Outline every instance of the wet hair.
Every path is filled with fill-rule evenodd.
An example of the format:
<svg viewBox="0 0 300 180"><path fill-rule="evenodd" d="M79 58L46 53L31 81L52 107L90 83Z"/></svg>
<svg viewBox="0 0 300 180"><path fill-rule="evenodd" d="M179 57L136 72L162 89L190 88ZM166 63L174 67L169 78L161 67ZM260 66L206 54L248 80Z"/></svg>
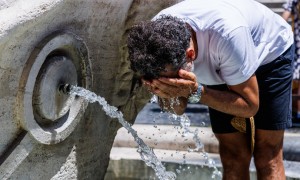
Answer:
<svg viewBox="0 0 300 180"><path fill-rule="evenodd" d="M190 27L184 22L180 19L176 17L168 16L164 15L153 21L143 21L138 24L133 26L129 31L127 42L129 57L128 57L131 63L131 69L136 72L148 79L157 78L161 72L165 70L166 65L171 64L174 69L178 69L181 64L186 61L186 50L189 46L191 35Z"/></svg>

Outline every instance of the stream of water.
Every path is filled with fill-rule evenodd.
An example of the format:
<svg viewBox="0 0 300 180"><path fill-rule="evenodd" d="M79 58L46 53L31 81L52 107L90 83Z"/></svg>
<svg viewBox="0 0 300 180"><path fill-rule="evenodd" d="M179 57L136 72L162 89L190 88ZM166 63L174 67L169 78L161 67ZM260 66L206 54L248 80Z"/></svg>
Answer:
<svg viewBox="0 0 300 180"><path fill-rule="evenodd" d="M119 123L121 123L123 127L127 129L130 134L134 137L134 139L138 145L138 149L137 151L140 155L142 159L146 164L147 165L153 168L157 177L162 180L172 180L176 179L176 175L175 173L170 171L166 171L166 169L161 162L156 156L153 151L153 149L147 146L142 139L138 137L137 132L131 127L132 125L126 121L123 117L123 115L116 107L109 105L105 99L103 97L99 96L92 92L80 87L74 86L70 86L70 89L69 94L71 95L75 95L80 96L84 98L90 103L98 102L102 107L102 108L109 117L118 119Z"/></svg>
<svg viewBox="0 0 300 180"><path fill-rule="evenodd" d="M134 137L134 139L138 146L138 150L137 151L140 155L142 160L146 163L146 165L150 167L154 170L157 177L162 180L172 180L176 179L176 174L171 171L166 171L166 168L164 166L154 153L152 148L146 145L144 141L138 136L137 132L133 129L131 124L126 121L123 117L123 115L116 107L109 105L105 99L86 89L80 87L74 86L69 85L68 94L76 96L80 96L86 99L90 103L98 102L102 107L104 111L109 117L118 119L119 123L125 128L127 129L130 134ZM202 155L205 159L208 166L214 169L212 176L211 175L212 179L222 179L222 174L217 168L214 161L208 157L208 154L204 151L204 147L199 138L198 133L198 128L194 132L189 129L190 125L190 120L187 115L184 114L180 116L172 114L170 116L175 119L179 119L180 126L184 131L184 135L188 133L193 133L193 140L195 141L196 149L188 149L189 152L198 151L202 150Z"/></svg>

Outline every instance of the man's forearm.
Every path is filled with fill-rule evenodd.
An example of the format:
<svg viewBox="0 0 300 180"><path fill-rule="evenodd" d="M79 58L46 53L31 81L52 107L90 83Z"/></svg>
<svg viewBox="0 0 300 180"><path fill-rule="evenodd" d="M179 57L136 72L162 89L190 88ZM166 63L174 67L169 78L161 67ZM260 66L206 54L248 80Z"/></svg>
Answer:
<svg viewBox="0 0 300 180"><path fill-rule="evenodd" d="M204 88L200 102L203 104L208 106L219 111L241 117L250 117L254 116L257 111L257 108L252 105L248 102L241 96L233 91L227 90L229 91L223 91L215 90L210 88L204 87Z"/></svg>

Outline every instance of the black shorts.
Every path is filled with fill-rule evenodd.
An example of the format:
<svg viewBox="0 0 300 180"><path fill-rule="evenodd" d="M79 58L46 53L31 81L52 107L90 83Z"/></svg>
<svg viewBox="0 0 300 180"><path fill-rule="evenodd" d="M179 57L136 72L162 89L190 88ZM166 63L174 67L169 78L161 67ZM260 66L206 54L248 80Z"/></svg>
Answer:
<svg viewBox="0 0 300 180"><path fill-rule="evenodd" d="M288 128L292 126L292 85L293 71L294 49L294 44L280 56L278 58L271 62L258 68L255 74L258 82L259 90L259 109L257 113L254 117L255 123L255 128L265 130L282 130ZM209 107L210 120L211 120L212 129L214 133L226 133L237 132L237 130L231 125L230 121L235 116L224 113L215 110ZM220 90L228 90L228 86L224 84L225 85L219 85L207 86L210 88Z"/></svg>

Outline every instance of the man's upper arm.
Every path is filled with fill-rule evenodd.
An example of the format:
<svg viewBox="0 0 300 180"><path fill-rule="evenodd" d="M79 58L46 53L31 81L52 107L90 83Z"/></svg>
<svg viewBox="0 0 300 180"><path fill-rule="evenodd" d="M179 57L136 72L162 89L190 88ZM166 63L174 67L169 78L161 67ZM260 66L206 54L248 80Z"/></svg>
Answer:
<svg viewBox="0 0 300 180"><path fill-rule="evenodd" d="M254 74L260 63L258 61L258 56L256 52L253 38L250 31L247 27L239 27L230 33L226 38L222 38L219 42L217 47L220 61L219 65L220 67L220 73L221 77L225 82L226 84L231 85L235 85L244 82L248 79Z"/></svg>

